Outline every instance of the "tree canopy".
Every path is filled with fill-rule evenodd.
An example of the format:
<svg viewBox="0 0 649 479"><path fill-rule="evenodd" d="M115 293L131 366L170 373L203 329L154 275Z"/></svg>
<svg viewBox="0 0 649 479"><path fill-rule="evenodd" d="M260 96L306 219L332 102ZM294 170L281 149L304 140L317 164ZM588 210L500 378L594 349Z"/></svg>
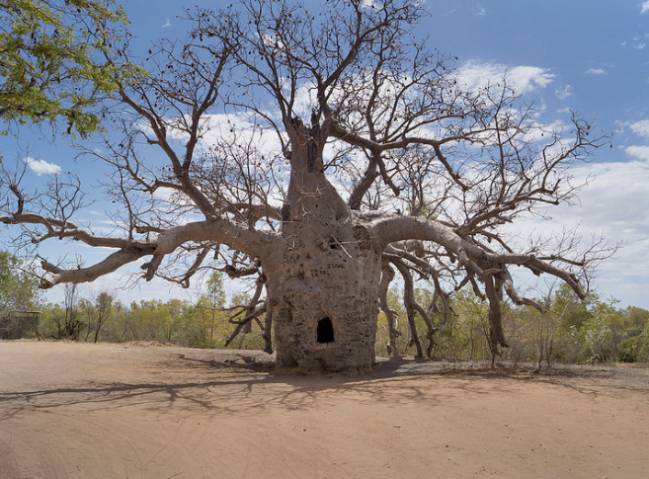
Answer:
<svg viewBox="0 0 649 479"><path fill-rule="evenodd" d="M94 107L97 100L115 89L112 76L97 54L105 48L105 32L112 30L115 34L114 25L126 22L121 9L115 8L111 0L1 0L0 5L0 118L6 121L32 122L53 121L64 118L68 132L75 131L82 135L96 130L99 119Z"/></svg>
<svg viewBox="0 0 649 479"><path fill-rule="evenodd" d="M219 11L197 8L186 13L191 27L185 42L161 41L151 47L144 70L123 68L134 63L126 38L117 41L101 28L91 29L111 78L105 89L117 105L111 110L112 132L121 134L121 142L108 137L102 150L88 148L85 153L113 167L117 200L123 204L122 236L100 236L72 221L81 203L75 200L82 184L62 184L49 194L49 205L28 204L18 183L5 187L2 222L26 225L25 233L34 245L51 240L73 240L115 251L99 262L85 267L68 267L43 259L41 287L91 281L131 263L139 263L146 281L158 276L189 288L191 278L200 271L217 269L235 278L256 277L256 288L240 324L264 317L275 322L276 337L287 342L286 364L312 353L295 342L295 337L310 337L314 314L352 328L340 338L373 347L378 299L388 318L392 317L385 293L396 276L404 282L403 299L413 339L417 337L415 315L423 316L430 340L435 331L433 316L450 314L449 296L467 286L487 302L492 347L507 346L502 324L502 308L506 300L544 310L544 306L516 291L511 271L515 268L563 280L579 297L586 298L590 266L607 253L598 242L582 247L574 234L524 243L503 226L545 206L563 203L575 195L568 168L602 143L592 135L590 125L576 116L559 130L540 122L537 110L523 103L505 79L473 89L461 83L454 60L438 53L413 33L413 26L424 14L423 2L412 0L331 0L326 8L312 9L296 1L247 0ZM428 305L415 296L415 282L429 280L433 293ZM164 163L150 157L152 149L164 158ZM79 78L88 77L82 67Z"/></svg>
<svg viewBox="0 0 649 479"><path fill-rule="evenodd" d="M21 269L22 263L17 257L6 251L0 251L0 317L4 317L15 311L20 311L29 310L33 305L37 297L37 282L35 278Z"/></svg>

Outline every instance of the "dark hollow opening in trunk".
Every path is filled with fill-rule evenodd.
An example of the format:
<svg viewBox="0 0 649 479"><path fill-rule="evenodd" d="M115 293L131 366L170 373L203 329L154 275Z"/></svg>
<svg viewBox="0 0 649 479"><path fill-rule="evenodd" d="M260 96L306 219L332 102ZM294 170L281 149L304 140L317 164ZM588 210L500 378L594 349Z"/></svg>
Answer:
<svg viewBox="0 0 649 479"><path fill-rule="evenodd" d="M334 334L333 325L330 318L326 317L318 321L317 328L317 343L332 343L335 341Z"/></svg>

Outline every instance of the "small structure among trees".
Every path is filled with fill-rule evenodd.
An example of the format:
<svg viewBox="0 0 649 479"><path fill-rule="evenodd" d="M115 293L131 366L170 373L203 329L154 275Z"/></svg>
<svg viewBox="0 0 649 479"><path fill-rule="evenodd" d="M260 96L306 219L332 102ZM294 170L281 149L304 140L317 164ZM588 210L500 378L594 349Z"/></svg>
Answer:
<svg viewBox="0 0 649 479"><path fill-rule="evenodd" d="M211 266L235 278L257 277L256 289L239 322L264 321L268 342L272 327L278 365L333 368L368 367L373 363L377 315L381 306L389 320L391 351L397 352L395 319L385 299L390 284L396 277L404 283L404 301L412 341L421 357L432 349L436 318L449 314L449 295L467 286L489 301L489 336L493 348L508 346L502 329L501 306L507 297L515 303L543 307L516 292L511 271L515 268L562 279L581 297L586 295L589 267L599 254L595 246L579 251L573 235L523 245L502 228L522 214L550 204L561 204L573 195L567 167L599 144L590 134L590 126L576 117L559 132L541 124L532 108L522 106L506 81L471 90L464 88L452 63L415 37L412 27L424 12L419 0L334 0L314 11L295 1L247 0L218 12L200 8L187 14L193 26L184 45L163 40L151 49L144 68L134 67L126 40L112 37L108 28L97 28L93 37L108 79L106 117L112 134L102 150L88 148L86 153L114 168L116 200L123 205L124 236L101 236L73 221L82 203L82 186L78 180L57 181L48 193L49 204L30 202L17 175L3 174L0 222L21 225L33 245L52 240L72 240L114 251L95 265L67 268L42 259L41 287L92 281L131 263L139 263L146 281L158 276L188 288L193 276ZM418 303L413 286L420 277L429 280L434 292L430 305ZM421 344L414 316L424 317L427 344ZM152 161L152 149L165 159Z"/></svg>
<svg viewBox="0 0 649 479"><path fill-rule="evenodd" d="M17 339L27 337L39 337L38 327L40 316L40 311L12 311L0 317L0 339Z"/></svg>
<svg viewBox="0 0 649 479"><path fill-rule="evenodd" d="M33 336L38 336L38 327L40 312L34 309L36 301L36 280L22 269L22 262L15 256L5 251L0 251L0 339L12 339Z"/></svg>

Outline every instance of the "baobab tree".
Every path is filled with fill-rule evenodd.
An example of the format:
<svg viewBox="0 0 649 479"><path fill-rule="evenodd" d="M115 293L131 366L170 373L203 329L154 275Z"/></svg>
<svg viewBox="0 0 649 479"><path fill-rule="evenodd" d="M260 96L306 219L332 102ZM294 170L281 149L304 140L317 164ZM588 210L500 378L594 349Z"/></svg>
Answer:
<svg viewBox="0 0 649 479"><path fill-rule="evenodd" d="M395 353L396 321L386 302L386 293L392 281L401 279L411 335L420 356L431 347L435 324L433 314L448 315L450 294L466 286L487 299L492 346L507 346L501 324L501 305L506 297L517 304L541 306L517 293L510 272L513 267L563 280L582 298L585 294L588 270L597 249L577 250L572 236L566 235L556 241L522 244L502 228L524 213L568 200L574 193L567 169L599 143L590 137L590 126L577 118L556 132L544 127L531 107L524 107L505 80L469 90L461 83L453 60L430 50L412 29L423 13L422 2L410 0L334 0L315 12L295 1L247 0L218 12L202 9L186 12L192 30L183 45L164 40L152 47L143 68L135 67L127 45L105 42L104 59L115 86L112 101L105 105L111 133L103 149L87 148L87 154L115 168L113 198L123 204L122 235L101 236L74 223L74 214L82 205L80 182L59 180L40 203L31 205L16 180L4 184L4 223L19 224L34 244L55 240L74 240L115 251L97 264L67 268L42 258L41 287L92 281L131 263L139 263L146 281L158 277L189 287L192 276L207 269L218 269L233 277L256 276L256 289L241 321L263 321L268 342L272 328L278 365L328 368L367 367L373 363L377 316L380 306L390 321L392 349ZM429 279L433 292L431 304L419 304L413 291L416 280ZM422 344L414 321L418 313L424 320L429 345Z"/></svg>

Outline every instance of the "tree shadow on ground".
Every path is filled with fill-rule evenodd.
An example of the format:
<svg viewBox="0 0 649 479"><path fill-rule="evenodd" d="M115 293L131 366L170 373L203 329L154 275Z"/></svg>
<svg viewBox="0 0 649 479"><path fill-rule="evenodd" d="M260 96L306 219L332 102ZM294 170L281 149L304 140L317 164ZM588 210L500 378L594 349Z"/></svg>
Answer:
<svg viewBox="0 0 649 479"><path fill-rule="evenodd" d="M181 354L159 365L169 380L127 383L117 382L89 382L63 387L18 391L0 392L0 422L22 413L70 408L86 411L96 411L114 408L138 407L159 412L193 413L198 410L210 415L225 414L258 414L269 408L283 408L287 410L298 410L324 404L331 398L366 403L377 401L388 401L396 405L415 404L422 407L431 407L451 401L459 395L487 395L496 392L515 393L521 383L537 383L566 387L579 393L595 397L602 390L595 381L610 378L613 373L607 369L558 369L537 375L532 368L500 366L496 370L467 363L426 362L383 360L371 371L315 374L299 370L275 370L268 358L260 360L258 355L242 353L219 359L208 359ZM641 388L620 384L619 388L648 392L649 386Z"/></svg>

